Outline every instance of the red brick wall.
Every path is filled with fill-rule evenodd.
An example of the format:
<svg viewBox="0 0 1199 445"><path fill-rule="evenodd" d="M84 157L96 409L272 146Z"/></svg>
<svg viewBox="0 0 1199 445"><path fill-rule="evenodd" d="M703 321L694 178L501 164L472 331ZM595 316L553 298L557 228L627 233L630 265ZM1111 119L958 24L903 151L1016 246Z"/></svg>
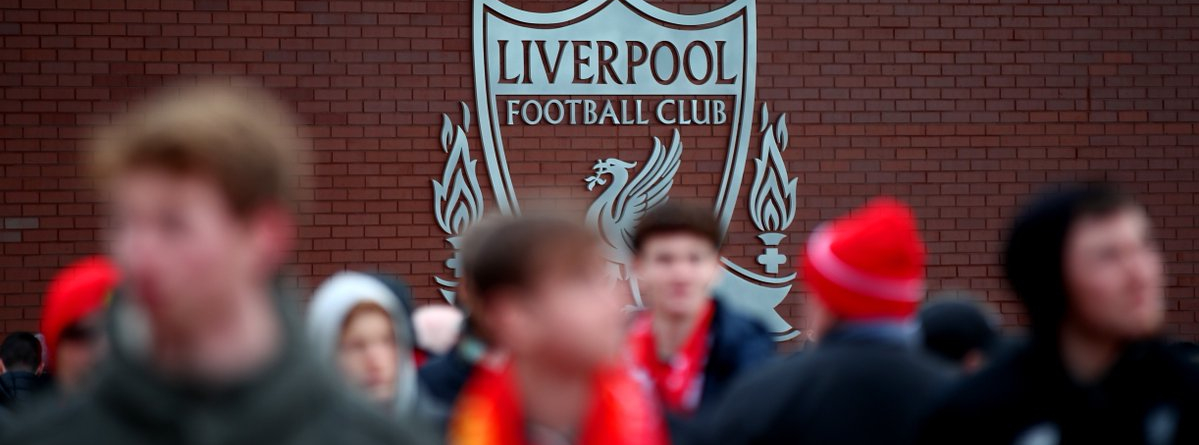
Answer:
<svg viewBox="0 0 1199 445"><path fill-rule="evenodd" d="M799 211L783 250L793 256L808 230L879 193L897 195L914 205L929 245L931 289L971 289L984 294L1011 326L1023 323L1018 305L1004 289L997 262L1003 229L1016 207L1044 182L1099 178L1120 181L1150 206L1169 266L1170 332L1192 340L1199 339L1197 180L1196 132L1199 71L1197 6L1143 1L1054 3L1009 1L916 4L905 1L859 4L828 2L759 1L758 101L788 115L792 139L785 157L798 184ZM301 241L295 268L304 287L341 268L376 268L405 276L423 301L439 298L433 275L446 275L447 245L432 216L432 180L440 175L445 157L439 142L441 112L459 118L458 101L472 102L469 1L51 0L0 0L1 169L0 226L0 332L35 328L41 291L60 265L103 248L96 240L102 220L77 160L93 125L104 123L131 98L181 75L235 75L258 80L296 105L316 149L315 175L304 183L314 199L303 206ZM591 199L581 181L595 157L644 158L651 134L667 139L667 130L650 127L624 131L562 127L533 127L522 141L516 185L544 185L527 193ZM695 128L685 135L688 160L676 197L710 201L723 156L708 136L725 130ZM739 203L726 253L747 263L760 249ZM704 11L719 1L653 1L681 13ZM799 295L794 292L779 310L797 323ZM527 1L522 6L545 11L565 4Z"/></svg>

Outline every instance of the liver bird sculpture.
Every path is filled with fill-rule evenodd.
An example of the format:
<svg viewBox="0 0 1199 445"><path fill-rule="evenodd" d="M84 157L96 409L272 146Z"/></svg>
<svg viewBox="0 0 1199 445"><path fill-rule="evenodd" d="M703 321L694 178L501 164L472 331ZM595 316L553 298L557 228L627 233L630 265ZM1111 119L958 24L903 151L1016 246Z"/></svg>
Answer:
<svg viewBox="0 0 1199 445"><path fill-rule="evenodd" d="M586 178L588 190L592 190L597 185L609 184L590 206L586 216L586 224L596 230L602 237L607 245L605 255L612 265L612 278L628 280L635 301L640 306L642 302L635 278L630 272L631 262L632 238L636 225L643 215L668 199L668 194L680 164L682 149L679 133L676 128L669 147L665 147L658 138L654 137L654 147L648 159L637 174L630 180L630 170L636 167L637 163L631 163L615 158L599 160L593 167L595 174ZM611 175L611 184L605 179L606 175Z"/></svg>

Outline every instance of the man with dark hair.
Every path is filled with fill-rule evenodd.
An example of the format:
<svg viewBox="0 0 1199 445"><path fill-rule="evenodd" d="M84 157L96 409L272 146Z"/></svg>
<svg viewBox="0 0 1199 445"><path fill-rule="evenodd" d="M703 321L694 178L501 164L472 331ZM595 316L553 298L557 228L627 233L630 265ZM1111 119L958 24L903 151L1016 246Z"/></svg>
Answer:
<svg viewBox="0 0 1199 445"><path fill-rule="evenodd" d="M114 262L122 267L122 289L112 300L105 321L110 351L90 388L75 398L17 423L2 443L28 444L156 444L169 443L242 444L385 444L416 443L416 437L355 400L338 386L311 356L296 313L295 302L275 287L295 238L293 189L299 182L295 165L304 157L303 145L294 138L298 131L283 105L261 90L211 82L169 89L136 106L103 132L93 153L100 186L113 219L109 240Z"/></svg>
<svg viewBox="0 0 1199 445"><path fill-rule="evenodd" d="M8 335L0 345L0 393L0 406L11 409L28 402L36 391L41 387L42 380L39 374L42 362L42 350L40 341L34 334L27 332L15 332Z"/></svg>
<svg viewBox="0 0 1199 445"><path fill-rule="evenodd" d="M1165 321L1164 273L1162 259L1152 235L1150 218L1143 206L1106 185L1066 186L1062 191L1041 197L1018 216L1008 239L1003 262L1009 284L1026 307L1031 321L1031 340L960 384L925 427L924 444L980 444L1199 444L1199 375L1186 359L1175 355L1159 337Z"/></svg>
<svg viewBox="0 0 1199 445"><path fill-rule="evenodd" d="M914 347L915 328L910 321L924 294L925 249L918 236L915 219L906 206L892 199L878 198L845 217L817 228L809 238L803 256L803 276L809 295L805 303L809 335L818 342L813 349L771 364L737 381L718 408L702 419L698 439L708 444L909 444L914 440L920 420L953 377L950 369L924 356Z"/></svg>
<svg viewBox="0 0 1199 445"><path fill-rule="evenodd" d="M942 294L933 298L921 308L918 314L922 344L926 351L953 364L966 373L971 373L980 369L999 345L1001 339L999 330L992 315L979 305L970 300L950 295Z"/></svg>
<svg viewBox="0 0 1199 445"><path fill-rule="evenodd" d="M608 283L598 237L579 225L554 218L526 217L498 221L492 236L475 240L464 259L463 287L471 299L472 314L499 353L480 360L462 391L449 427L449 443L467 445L498 444L508 445L573 443L582 445L665 444L664 425L654 403L630 375L619 356L624 319L620 300Z"/></svg>
<svg viewBox="0 0 1199 445"><path fill-rule="evenodd" d="M628 345L629 356L639 379L669 412L686 416L713 405L730 382L738 375L773 356L775 344L768 331L755 320L736 311L713 296L712 292L721 271L720 256L721 235L719 225L710 211L697 207L669 202L647 213L640 221L633 236L634 259L633 270L648 310L634 322Z"/></svg>

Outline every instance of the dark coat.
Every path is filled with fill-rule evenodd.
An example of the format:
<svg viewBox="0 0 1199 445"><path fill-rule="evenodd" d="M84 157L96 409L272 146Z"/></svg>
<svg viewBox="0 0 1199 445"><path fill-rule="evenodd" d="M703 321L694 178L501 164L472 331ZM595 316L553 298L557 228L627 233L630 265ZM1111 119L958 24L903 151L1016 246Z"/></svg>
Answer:
<svg viewBox="0 0 1199 445"><path fill-rule="evenodd" d="M1068 375L1055 348L1030 343L1024 345L997 359L992 365L956 386L923 428L921 444L957 444L966 439L973 444L1096 444L1100 443L1161 445L1199 443L1196 431L1199 426L1199 375L1193 365L1156 342L1146 342L1129 348L1105 377L1093 385L1079 385ZM1058 438L1047 442L1035 442L1044 438Z"/></svg>
<svg viewBox="0 0 1199 445"><path fill-rule="evenodd" d="M1042 196L1016 218L1003 256L1005 273L1013 291L1024 304L1030 318L1031 340L994 360L988 368L960 383L940 406L923 429L920 443L931 444L969 443L984 444L1142 444L1199 443L1195 430L1199 425L1195 404L1199 402L1199 383L1192 365L1177 357L1159 342L1149 341L1128 345L1107 372L1093 383L1080 385L1066 370L1059 345L1064 321L1074 309L1063 265L1068 235L1081 216L1130 204L1103 186L1067 186L1058 192Z"/></svg>
<svg viewBox="0 0 1199 445"><path fill-rule="evenodd" d="M285 444L369 444L388 445L428 443L417 428L386 420L381 413L357 401L317 363L306 354L307 347L293 313L283 317L287 326L285 345L277 360L251 378L216 389L165 378L118 341L114 341L108 357L91 389L79 396L30 413L17 420L0 443L32 445L116 444L123 445L159 444L230 445ZM110 322L110 330L118 323Z"/></svg>
<svg viewBox="0 0 1199 445"><path fill-rule="evenodd" d="M715 445L732 444L906 444L912 441L921 418L933 401L951 382L952 372L935 361L922 356L911 347L898 341L856 337L832 330L815 349L780 359L736 382L718 407L697 419L685 439L690 442Z"/></svg>
<svg viewBox="0 0 1199 445"><path fill-rule="evenodd" d="M25 371L11 371L0 375L0 405L11 410L16 409L21 405L29 403L45 385L43 378L31 372Z"/></svg>
<svg viewBox="0 0 1199 445"><path fill-rule="evenodd" d="M727 388L736 377L774 357L776 345L772 335L755 319L734 309L717 299L715 303L709 334L711 343L706 364L703 371L704 375L703 386L698 411L704 411L716 405Z"/></svg>
<svg viewBox="0 0 1199 445"><path fill-rule="evenodd" d="M453 405L474 369L474 361L464 358L456 348L447 353L430 359L419 369L419 379L422 389L431 399L446 405Z"/></svg>
<svg viewBox="0 0 1199 445"><path fill-rule="evenodd" d="M483 355L486 349L485 344L476 336L471 334L468 326L460 341L448 353L429 359L418 371L418 379L424 403L421 411L439 431L444 432L448 425L448 421L459 395L473 373L476 363Z"/></svg>

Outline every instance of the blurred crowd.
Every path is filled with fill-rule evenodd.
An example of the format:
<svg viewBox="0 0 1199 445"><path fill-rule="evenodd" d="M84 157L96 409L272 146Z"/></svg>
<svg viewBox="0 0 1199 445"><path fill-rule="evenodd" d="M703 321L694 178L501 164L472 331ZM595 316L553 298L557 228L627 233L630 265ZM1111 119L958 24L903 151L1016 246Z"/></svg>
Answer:
<svg viewBox="0 0 1199 445"><path fill-rule="evenodd" d="M1004 335L994 315L968 289L927 296L925 269L928 256L912 211L901 201L883 196L812 230L796 260L804 289L803 341L781 348L761 324L726 301L743 296L713 294L721 269L722 230L710 211L673 201L646 210L628 236L633 249L629 274L636 278L645 307L633 307L616 289L599 235L572 220L549 215L486 218L473 226L461 244L461 277L454 304L417 305L401 279L369 271L343 271L328 278L308 297L279 284L296 237L295 194L304 153L289 112L265 92L252 88L204 82L165 90L139 103L97 135L88 162L112 220L105 253L64 267L47 289L38 333L11 332L0 345L0 444L534 444L538 445L701 444L1199 444L1199 375L1193 346L1165 340L1164 266L1145 207L1108 184L1066 184L1030 198L1006 233L1001 265L1009 287L1029 314L1026 334Z"/></svg>

